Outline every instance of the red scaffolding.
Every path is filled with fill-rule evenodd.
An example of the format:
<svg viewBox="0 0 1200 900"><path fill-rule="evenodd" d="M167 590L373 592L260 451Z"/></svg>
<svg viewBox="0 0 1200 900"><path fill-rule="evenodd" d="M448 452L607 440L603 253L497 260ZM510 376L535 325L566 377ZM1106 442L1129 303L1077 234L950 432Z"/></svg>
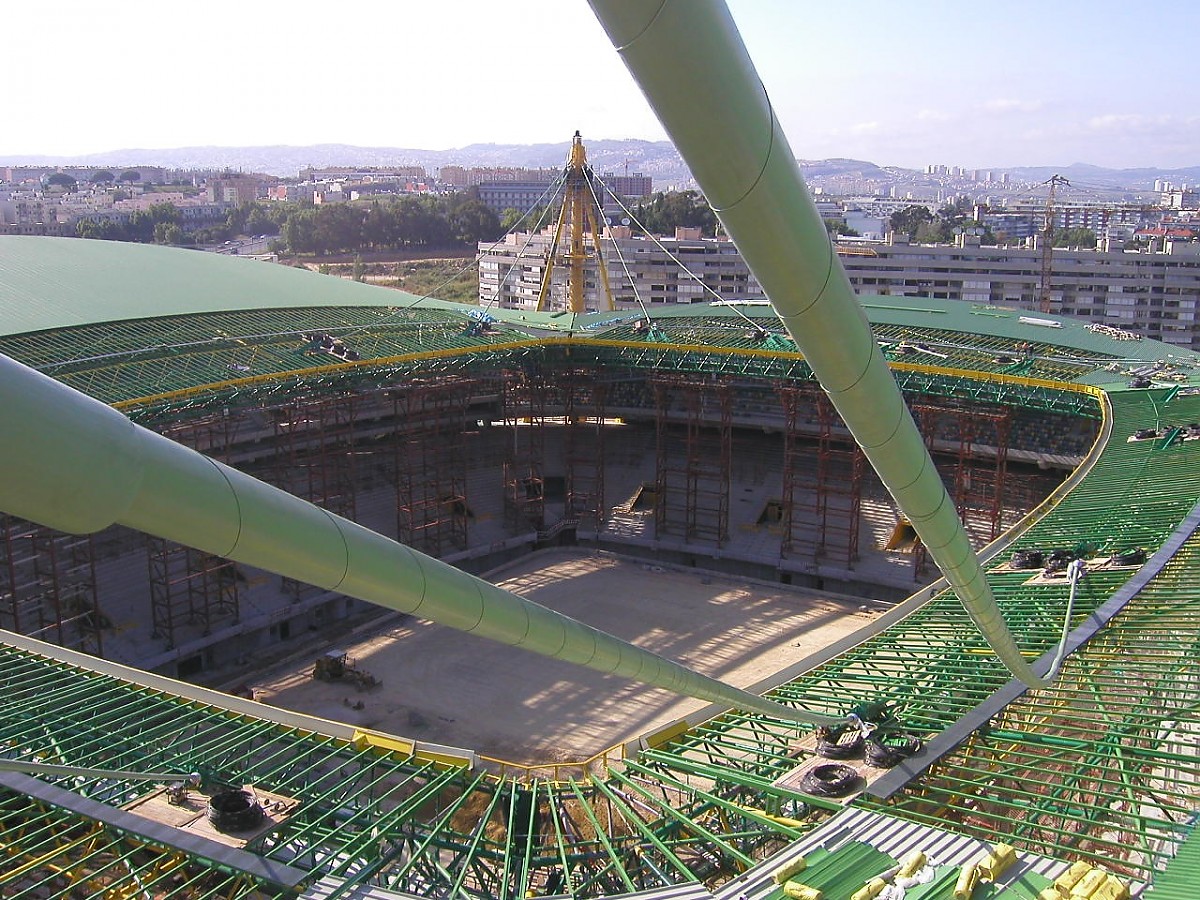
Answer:
<svg viewBox="0 0 1200 900"><path fill-rule="evenodd" d="M784 557L838 562L852 569L859 556L859 541L863 480L866 467L864 452L851 439L840 417L822 390L816 384L782 385L779 391L785 414L782 515L783 533L780 553Z"/></svg>
<svg viewBox="0 0 1200 900"><path fill-rule="evenodd" d="M920 403L913 408L931 455L951 463L952 472L943 474L958 511L978 547L996 538L1002 533L1006 508L1007 464L1013 411L1007 408L983 409Z"/></svg>
<svg viewBox="0 0 1200 900"><path fill-rule="evenodd" d="M417 381L390 390L395 424L394 457L398 540L435 557L467 548L470 513L467 497L467 463L465 449L465 428L468 402L477 388L476 380L464 377L445 376L434 381Z"/></svg>
<svg viewBox="0 0 1200 900"><path fill-rule="evenodd" d="M563 372L559 382L563 395L564 427L563 450L565 475L566 517L598 530L603 528L608 515L604 490L605 442L605 410L608 391L606 384L597 380L598 374L595 370L571 368Z"/></svg>
<svg viewBox="0 0 1200 900"><path fill-rule="evenodd" d="M0 627L99 657L103 655L102 628L109 625L98 605L94 549L91 537L66 534L8 516L0 516Z"/></svg>
<svg viewBox="0 0 1200 900"><path fill-rule="evenodd" d="M548 396L554 386L541 375L523 371L506 370L503 374L502 387L503 422L508 438L504 466L504 501L506 524L511 533L518 534L531 529L541 531L545 526L545 431Z"/></svg>
<svg viewBox="0 0 1200 900"><path fill-rule="evenodd" d="M151 599L153 637L165 640L167 649L177 647L185 636L179 631L185 627L207 637L220 622L235 623L240 615L240 588L247 579L234 562L218 556L152 537L149 544L149 576Z"/></svg>
<svg viewBox="0 0 1200 900"><path fill-rule="evenodd" d="M687 541L713 542L720 548L728 539L732 441L732 401L734 392L729 380L657 375L650 378L656 401L656 439L655 525L657 536L679 534Z"/></svg>
<svg viewBox="0 0 1200 900"><path fill-rule="evenodd" d="M354 452L358 399L353 393L339 396L298 398L282 406L271 409L276 445L273 480L275 485L336 514L353 520L356 516L357 484Z"/></svg>
<svg viewBox="0 0 1200 900"><path fill-rule="evenodd" d="M160 538L147 537L152 637L164 640L168 649L176 647L185 636L180 629L189 628L202 635L210 634L214 626L223 621L232 623L240 617L240 586L247 580L234 562ZM236 429L234 419L222 413L174 424L164 431L164 435L220 461L227 462Z"/></svg>

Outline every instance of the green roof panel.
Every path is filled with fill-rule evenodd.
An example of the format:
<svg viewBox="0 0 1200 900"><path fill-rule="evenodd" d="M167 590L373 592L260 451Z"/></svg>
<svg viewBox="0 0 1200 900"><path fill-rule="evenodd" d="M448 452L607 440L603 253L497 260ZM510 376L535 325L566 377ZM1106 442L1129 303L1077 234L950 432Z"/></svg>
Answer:
<svg viewBox="0 0 1200 900"><path fill-rule="evenodd" d="M302 269L217 254L159 246L68 238L0 236L0 309L4 310L0 336L105 322L235 310L324 306L391 307L416 302L416 295L318 274ZM461 309L461 305L425 300L423 304Z"/></svg>

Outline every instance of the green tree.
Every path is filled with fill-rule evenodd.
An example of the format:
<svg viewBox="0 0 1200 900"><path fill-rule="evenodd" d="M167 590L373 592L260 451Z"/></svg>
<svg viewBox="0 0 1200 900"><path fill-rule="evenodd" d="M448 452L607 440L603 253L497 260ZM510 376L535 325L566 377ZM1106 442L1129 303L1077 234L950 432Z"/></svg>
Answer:
<svg viewBox="0 0 1200 900"><path fill-rule="evenodd" d="M96 184L111 183L116 180L112 172L105 170L96 170L92 175L90 179L91 183Z"/></svg>
<svg viewBox="0 0 1200 900"><path fill-rule="evenodd" d="M531 215L527 218L524 212L513 207L508 207L500 214L499 223L503 233L507 233L513 230L519 223L528 230L538 220Z"/></svg>
<svg viewBox="0 0 1200 900"><path fill-rule="evenodd" d="M394 211L394 204L373 201L368 208L364 219L362 232L364 244L377 250L390 249L397 246L397 220Z"/></svg>
<svg viewBox="0 0 1200 900"><path fill-rule="evenodd" d="M279 226L262 204L253 201L246 216L244 226L247 234L254 234L277 235L280 230Z"/></svg>
<svg viewBox="0 0 1200 900"><path fill-rule="evenodd" d="M68 174L60 172L56 172L48 176L46 180L47 186L57 186L62 187L69 192L74 192L77 188L77 180Z"/></svg>
<svg viewBox="0 0 1200 900"><path fill-rule="evenodd" d="M118 180L123 183L130 184L141 180L141 174L137 170L127 169L118 175Z"/></svg>
<svg viewBox="0 0 1200 900"><path fill-rule="evenodd" d="M893 213L890 218L890 224L893 231L908 235L911 239L915 237L921 225L930 224L934 221L934 217L927 207L920 205L910 205Z"/></svg>
<svg viewBox="0 0 1200 900"><path fill-rule="evenodd" d="M76 232L79 237L87 239L120 241L129 240L127 230L121 223L106 219L101 220L81 220L76 227Z"/></svg>
<svg viewBox="0 0 1200 900"><path fill-rule="evenodd" d="M353 207L346 203L330 203L317 207L314 219L314 237L317 254L349 252L362 246L362 234L363 216L362 211Z"/></svg>
<svg viewBox="0 0 1200 900"><path fill-rule="evenodd" d="M843 221L835 219L824 219L825 228L831 236L860 236L860 232L849 226Z"/></svg>
<svg viewBox="0 0 1200 900"><path fill-rule="evenodd" d="M154 243L177 246L183 244L185 236L181 226L175 223L167 222L158 222L154 228Z"/></svg>
<svg viewBox="0 0 1200 900"><path fill-rule="evenodd" d="M356 282L364 282L366 273L366 267L361 255L357 253L353 261L352 272L352 280Z"/></svg>
<svg viewBox="0 0 1200 900"><path fill-rule="evenodd" d="M702 194L693 190L676 192L657 193L647 202L639 203L634 215L648 234L673 234L676 227L699 227L703 236L715 236L717 219Z"/></svg>
<svg viewBox="0 0 1200 900"><path fill-rule="evenodd" d="M909 237L917 243L946 243L952 241L954 234L954 227L941 219L922 223L917 227L915 234Z"/></svg>
<svg viewBox="0 0 1200 900"><path fill-rule="evenodd" d="M1093 249L1096 245L1097 239L1094 230L1078 227L1072 228L1053 229L1053 247Z"/></svg>
<svg viewBox="0 0 1200 900"><path fill-rule="evenodd" d="M298 208L292 210L286 219L281 233L289 251L293 253L310 253L316 251L316 232L315 221L316 211L312 204L302 205Z"/></svg>
<svg viewBox="0 0 1200 900"><path fill-rule="evenodd" d="M469 199L456 205L448 211L447 222L450 239L457 243L472 244L486 240L495 240L501 233L499 216L479 199Z"/></svg>

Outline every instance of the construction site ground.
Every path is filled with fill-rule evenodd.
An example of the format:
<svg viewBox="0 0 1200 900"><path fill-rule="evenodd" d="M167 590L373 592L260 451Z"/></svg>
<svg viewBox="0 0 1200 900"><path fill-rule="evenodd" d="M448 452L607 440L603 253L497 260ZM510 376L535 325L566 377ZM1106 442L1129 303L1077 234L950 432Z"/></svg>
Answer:
<svg viewBox="0 0 1200 900"><path fill-rule="evenodd" d="M258 675L250 682L255 698L265 703L384 732L474 750L488 756L525 764L580 760L660 727L702 707L705 703L512 648L408 616L396 615L371 630L339 638L335 648L345 652L353 665L381 682L366 688L354 680L320 681L311 678L315 659L331 647ZM492 573L489 581L737 687L749 686L871 622L883 610L865 607L863 600L745 580L705 570L664 567L607 553L553 549L533 554Z"/></svg>

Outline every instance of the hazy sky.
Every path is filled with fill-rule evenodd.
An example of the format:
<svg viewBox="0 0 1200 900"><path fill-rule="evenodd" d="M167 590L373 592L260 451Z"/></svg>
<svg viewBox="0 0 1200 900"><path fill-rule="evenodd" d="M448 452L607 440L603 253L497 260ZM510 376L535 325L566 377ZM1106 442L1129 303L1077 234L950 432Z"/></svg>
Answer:
<svg viewBox="0 0 1200 900"><path fill-rule="evenodd" d="M564 142L577 128L588 138L663 138L663 133L584 0L410 0L388 4L351 0L335 3L209 0L203 4L117 0L99 6L79 0L57 0L37 9L5 42L3 57L9 89L0 112L0 161L17 162L23 154L84 154L125 148L322 143L445 149L476 143ZM1200 165L1200 71L1194 56L1200 28L1200 2L1171 0L1150 5L1122 0L1009 0L999 3L881 0L731 0L730 7L799 158L851 157L915 168L933 162L978 167L1088 163L1115 167Z"/></svg>

